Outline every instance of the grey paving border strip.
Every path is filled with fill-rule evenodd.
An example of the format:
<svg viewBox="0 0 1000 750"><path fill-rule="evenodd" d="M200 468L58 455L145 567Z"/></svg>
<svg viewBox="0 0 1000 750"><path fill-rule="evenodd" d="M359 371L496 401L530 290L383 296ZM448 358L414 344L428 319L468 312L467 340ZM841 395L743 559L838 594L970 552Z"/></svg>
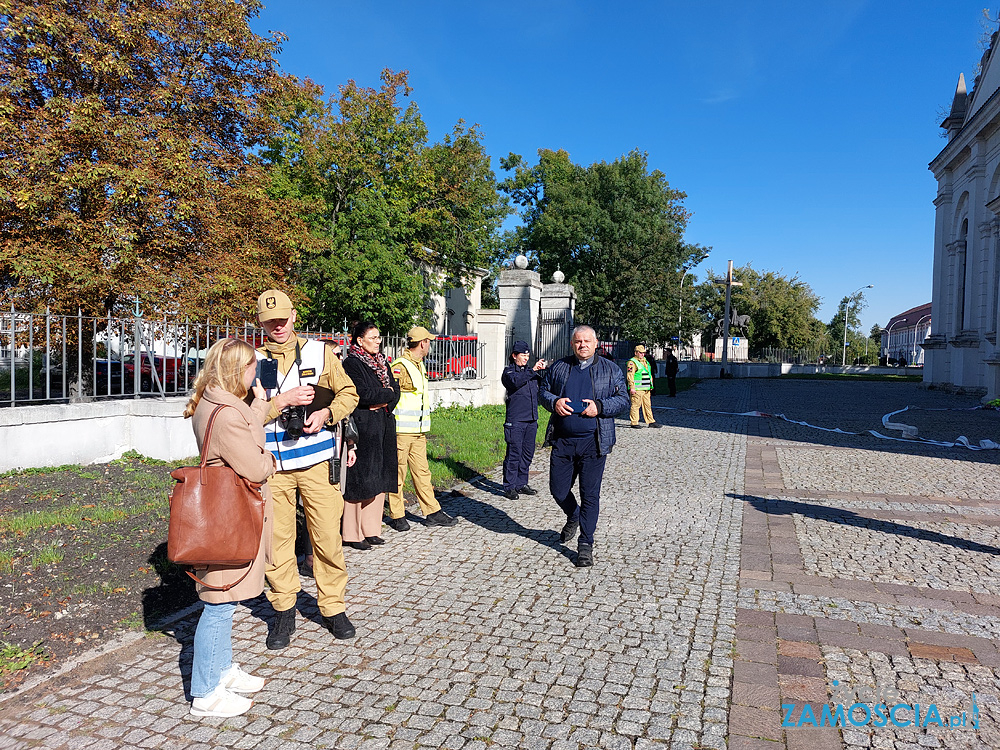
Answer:
<svg viewBox="0 0 1000 750"><path fill-rule="evenodd" d="M729 732L729 750L774 750L779 746L794 750L842 750L843 744L838 728L781 728L781 704L810 704L816 716L831 699L821 647L828 646L935 660L1000 667L1000 651L991 639L921 629L896 627L740 608L737 612L736 639ZM767 447L764 425L748 437L744 493L764 500L764 510L744 501L740 579L741 587L842 598L862 602L893 603L942 609L953 609L979 615L1000 616L1000 596L807 575L792 518L787 515L774 516L767 513L767 503L788 502L779 498L806 496L801 490L786 490L775 450ZM865 499L906 503L956 503L965 507L994 504L938 498L811 492L810 499L856 500ZM901 517L900 513L851 509L854 514L875 520ZM905 518L939 520L943 513L906 511ZM987 525L997 525L981 516L949 514L950 518Z"/></svg>

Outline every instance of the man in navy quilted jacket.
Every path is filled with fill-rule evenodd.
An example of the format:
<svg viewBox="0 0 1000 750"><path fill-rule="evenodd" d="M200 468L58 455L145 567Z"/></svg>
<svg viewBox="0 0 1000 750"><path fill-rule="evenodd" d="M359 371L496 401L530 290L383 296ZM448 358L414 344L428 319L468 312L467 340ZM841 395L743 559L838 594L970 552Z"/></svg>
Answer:
<svg viewBox="0 0 1000 750"><path fill-rule="evenodd" d="M541 388L540 401L552 414L552 450L550 458L550 493L568 517L559 537L565 545L579 532L576 567L593 566L594 534L599 514L600 492L606 460L615 443L614 417L629 409L630 399L622 371L614 362L597 356L597 340L594 328L579 325L573 332L571 342L574 354L553 363L548 369ZM579 505L571 490L578 475L580 499Z"/></svg>

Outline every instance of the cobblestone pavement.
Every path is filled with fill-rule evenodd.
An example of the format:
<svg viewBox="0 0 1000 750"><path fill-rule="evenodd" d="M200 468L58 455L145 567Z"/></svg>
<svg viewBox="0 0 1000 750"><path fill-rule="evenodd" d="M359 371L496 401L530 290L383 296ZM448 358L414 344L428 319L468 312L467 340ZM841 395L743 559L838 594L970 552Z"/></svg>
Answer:
<svg viewBox="0 0 1000 750"><path fill-rule="evenodd" d="M237 661L270 680L247 715L227 720L189 718L186 697L195 611L159 635L127 636L104 653L0 701L0 750L11 748L483 748L690 748L999 747L1000 497L996 480L1000 451L949 449L820 431L773 419L707 413L758 410L847 430L881 429L881 415L904 406L969 408L975 400L920 390L911 384L707 380L675 399L655 398L661 430L619 430L619 444L607 465L593 569L573 568L574 551L557 541L563 517L547 494L545 453L535 457L537 497L502 500L494 475L464 486L444 507L462 520L457 528L385 532L389 544L366 552L349 550L349 612L360 634L351 642L336 642L320 627L310 580L300 598L298 626L290 648L270 653L262 645L270 607L257 601L238 610L234 632ZM823 704L874 703L878 694L906 704L934 705L942 718L971 714L974 693L981 727L782 727L782 704L794 704L794 724L807 706L819 720ZM896 417L932 439L998 438L998 412L914 411Z"/></svg>

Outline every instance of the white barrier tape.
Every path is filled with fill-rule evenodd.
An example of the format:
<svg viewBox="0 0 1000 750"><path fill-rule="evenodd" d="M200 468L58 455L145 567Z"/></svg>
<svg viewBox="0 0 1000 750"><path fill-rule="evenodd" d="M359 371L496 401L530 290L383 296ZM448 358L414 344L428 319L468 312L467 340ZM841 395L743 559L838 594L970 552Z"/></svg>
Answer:
<svg viewBox="0 0 1000 750"><path fill-rule="evenodd" d="M849 435L869 434L877 438L893 441L915 443L941 447L952 447L961 446L974 451L1000 449L1000 444L990 439L984 439L975 445L965 436L960 436L951 442L934 440L918 437L914 427L900 423L889 423L889 418L912 408L930 411L969 411L981 408L977 407L959 409L908 407L889 413L882 417L882 425L888 429L898 429L904 432L904 437L898 438L884 435L874 430L859 432L847 431L840 428L829 428L813 425L804 421L790 419L783 414L762 412L757 410L739 413L681 407L653 406L654 410L669 410L735 416L773 418L812 429L828 432Z"/></svg>

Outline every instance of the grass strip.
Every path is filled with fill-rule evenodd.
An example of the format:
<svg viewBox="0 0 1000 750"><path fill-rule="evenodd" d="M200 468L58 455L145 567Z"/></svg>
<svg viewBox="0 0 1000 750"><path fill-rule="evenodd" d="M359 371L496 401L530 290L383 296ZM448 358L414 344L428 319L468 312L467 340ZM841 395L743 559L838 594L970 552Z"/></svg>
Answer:
<svg viewBox="0 0 1000 750"><path fill-rule="evenodd" d="M11 673L25 668L38 661L44 660L46 656L41 641L37 641L30 647L26 649L13 645L4 641L0 641L0 675Z"/></svg>
<svg viewBox="0 0 1000 750"><path fill-rule="evenodd" d="M675 379L677 393L691 389L699 382L699 378L687 377L678 377ZM665 395L669 394L668 380L665 378L656 378L654 381L654 395Z"/></svg>
<svg viewBox="0 0 1000 750"><path fill-rule="evenodd" d="M76 526L86 522L94 524L112 523L166 505L166 497L134 506L88 505L74 504L52 510L30 511L26 513L15 514L0 519L0 533L26 534L39 529L48 529L60 526Z"/></svg>
<svg viewBox="0 0 1000 750"><path fill-rule="evenodd" d="M431 471L433 485L442 488L491 470L502 462L506 448L503 428L505 417L505 407L500 405L489 405L480 407L465 407L455 406L439 408L433 411L431 431L428 440L428 463ZM541 444L549 418L549 412L539 408L539 426L535 444Z"/></svg>
<svg viewBox="0 0 1000 750"><path fill-rule="evenodd" d="M43 566L61 562L64 558L64 553L57 542L52 542L42 548L37 554L33 556L30 563L32 568L37 568Z"/></svg>

